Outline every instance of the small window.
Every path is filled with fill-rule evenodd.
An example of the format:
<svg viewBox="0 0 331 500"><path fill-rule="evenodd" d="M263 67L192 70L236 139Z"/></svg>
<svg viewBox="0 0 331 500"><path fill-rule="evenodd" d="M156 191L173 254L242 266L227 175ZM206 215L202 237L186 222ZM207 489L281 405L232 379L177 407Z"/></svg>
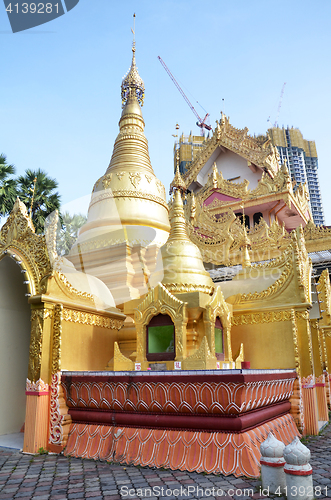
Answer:
<svg viewBox="0 0 331 500"><path fill-rule="evenodd" d="M175 360L175 328L170 316L160 314L153 317L146 329L147 337L147 352L146 357L148 361L152 361Z"/></svg>
<svg viewBox="0 0 331 500"><path fill-rule="evenodd" d="M223 329L221 321L217 316L215 323L214 333L215 337L215 354L217 359L220 360L224 360L224 342Z"/></svg>
<svg viewBox="0 0 331 500"><path fill-rule="evenodd" d="M242 224L245 222L245 224L246 228L250 229L250 224L249 217L248 215L242 216L244 215L240 212L235 214L237 218L239 218Z"/></svg>
<svg viewBox="0 0 331 500"><path fill-rule="evenodd" d="M258 212L253 215L253 219L254 225L259 224L260 220L263 219L263 214L260 212Z"/></svg>

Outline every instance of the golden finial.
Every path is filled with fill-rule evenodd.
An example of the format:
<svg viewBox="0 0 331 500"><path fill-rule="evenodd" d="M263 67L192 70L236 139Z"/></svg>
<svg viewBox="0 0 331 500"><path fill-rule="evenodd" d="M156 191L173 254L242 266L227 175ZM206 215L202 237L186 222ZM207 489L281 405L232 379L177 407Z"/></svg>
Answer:
<svg viewBox="0 0 331 500"><path fill-rule="evenodd" d="M34 200L35 191L37 179L37 177L35 177L33 183L34 181L34 185L32 189L31 187L30 189L32 193L32 196L30 208L30 218L32 221L32 212Z"/></svg>
<svg viewBox="0 0 331 500"><path fill-rule="evenodd" d="M179 153L177 150L176 155L176 164L177 162L175 176L170 186L170 194L178 189L181 193L185 193L187 190L185 183L182 178L179 169Z"/></svg>
<svg viewBox="0 0 331 500"><path fill-rule="evenodd" d="M246 229L246 227L244 224L244 240L240 247L242 251L243 255L242 256L242 267L245 268L250 267L251 265L248 248L251 246L251 243L248 237Z"/></svg>
<svg viewBox="0 0 331 500"><path fill-rule="evenodd" d="M135 18L136 16L134 12L133 17L133 30L131 27L132 34L133 34L132 51L134 54L135 50Z"/></svg>
<svg viewBox="0 0 331 500"><path fill-rule="evenodd" d="M122 107L124 107L127 102L129 98L135 98L139 102L140 106L143 106L145 91L144 83L139 74L135 59L135 20L136 14L133 15L134 21L134 29L130 28L133 34L132 53L132 63L130 69L126 75L123 79L121 86Z"/></svg>
<svg viewBox="0 0 331 500"><path fill-rule="evenodd" d="M214 162L213 167L212 175L212 179L213 187L216 188L218 187L218 171L217 167L216 162Z"/></svg>
<svg viewBox="0 0 331 500"><path fill-rule="evenodd" d="M193 219L195 218L196 212L196 203L194 194L192 191L191 198L191 211L190 218Z"/></svg>

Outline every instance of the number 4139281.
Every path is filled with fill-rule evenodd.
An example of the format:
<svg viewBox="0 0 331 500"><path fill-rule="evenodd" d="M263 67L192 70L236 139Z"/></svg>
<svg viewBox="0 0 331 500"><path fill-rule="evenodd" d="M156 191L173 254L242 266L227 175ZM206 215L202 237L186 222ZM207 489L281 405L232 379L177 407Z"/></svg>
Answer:
<svg viewBox="0 0 331 500"><path fill-rule="evenodd" d="M285 493L286 497L288 494L288 490L290 490L291 495L298 497L298 498L303 497L311 496L315 497L315 498L325 494L327 496L328 492L328 488L327 486L323 487L319 486L306 486L308 487L302 486L296 486L294 485L290 487L285 486ZM284 491L283 492L280 486L276 489L275 494L281 495Z"/></svg>
<svg viewBox="0 0 331 500"><path fill-rule="evenodd" d="M18 3L14 4L13 8L10 2L5 10L11 14L13 12L18 14L20 12L24 14L28 13L35 14L35 13L39 14L52 13L54 8L55 13L59 13L59 4L45 3L47 4L41 3L24 3L20 6ZM21 6L21 10L20 9Z"/></svg>

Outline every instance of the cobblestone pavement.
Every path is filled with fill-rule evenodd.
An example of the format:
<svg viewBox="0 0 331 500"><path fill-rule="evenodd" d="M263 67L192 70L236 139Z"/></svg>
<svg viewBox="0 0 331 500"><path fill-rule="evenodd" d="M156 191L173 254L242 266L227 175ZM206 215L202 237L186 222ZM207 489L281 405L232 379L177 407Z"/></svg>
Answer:
<svg viewBox="0 0 331 500"><path fill-rule="evenodd" d="M230 499L241 500L270 498L266 491L261 491L261 483L258 479L240 478L229 476L195 473L121 465L112 463L65 457L61 455L30 455L22 454L15 450L0 448L0 499L45 500L69 500L73 499L102 500L115 500L144 498L148 497L174 499ZM310 437L305 444L310 448L312 457L310 462L314 469L313 477L315 498L331 499L331 424L318 436Z"/></svg>

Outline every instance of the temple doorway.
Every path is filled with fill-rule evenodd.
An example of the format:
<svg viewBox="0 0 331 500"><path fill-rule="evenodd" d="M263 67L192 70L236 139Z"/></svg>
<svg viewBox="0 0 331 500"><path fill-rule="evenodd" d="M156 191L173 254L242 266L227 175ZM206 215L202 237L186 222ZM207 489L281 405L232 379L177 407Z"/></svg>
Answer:
<svg viewBox="0 0 331 500"><path fill-rule="evenodd" d="M26 296L27 288L23 282L26 278L19 265L12 258L6 257L0 261L0 384L0 436L19 433L23 426L25 418L26 397L25 392L29 358L30 332L30 307Z"/></svg>

